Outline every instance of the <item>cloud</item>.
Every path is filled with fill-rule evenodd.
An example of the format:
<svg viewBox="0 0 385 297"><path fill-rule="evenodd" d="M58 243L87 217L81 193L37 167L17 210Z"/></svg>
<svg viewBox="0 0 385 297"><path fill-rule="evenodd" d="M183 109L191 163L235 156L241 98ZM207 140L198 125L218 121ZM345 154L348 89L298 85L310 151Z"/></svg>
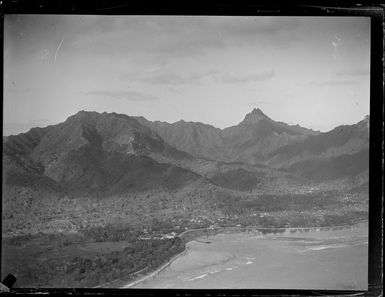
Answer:
<svg viewBox="0 0 385 297"><path fill-rule="evenodd" d="M267 105L271 104L271 102L266 100L256 100L254 101L255 100L251 101L246 105L251 106Z"/></svg>
<svg viewBox="0 0 385 297"><path fill-rule="evenodd" d="M293 29L298 27L301 21L297 18L287 17L220 17L215 17L213 18L206 18L205 26L211 27L217 30L220 30L226 32L226 34L231 35L236 38L245 36L266 35L270 36L282 32L286 32Z"/></svg>
<svg viewBox="0 0 385 297"><path fill-rule="evenodd" d="M231 46L238 46L261 44L262 40L270 40L272 43L280 46L295 42L294 37L291 33L300 23L299 19L295 18L250 17L223 17L198 17L180 18L154 19L159 30L158 34L164 38L153 38L158 41L156 48L159 53L164 53L168 55L179 56L193 55L214 49L223 48Z"/></svg>
<svg viewBox="0 0 385 297"><path fill-rule="evenodd" d="M151 101L158 100L159 98L155 96L133 91L115 91L103 90L99 90L97 91L92 91L84 93L85 95L92 96L97 96L108 97L114 99L122 99L132 101Z"/></svg>
<svg viewBox="0 0 385 297"><path fill-rule="evenodd" d="M369 69L359 68L355 68L357 69L345 70L344 70L336 72L334 73L338 76L365 76L370 74L370 73Z"/></svg>
<svg viewBox="0 0 385 297"><path fill-rule="evenodd" d="M275 74L273 70L249 74L241 74L237 75L225 73L221 73L216 70L211 70L206 72L184 73L155 73L157 74L147 72L142 74L131 73L122 75L121 78L123 80L128 80L134 83L134 81L146 84L167 85L199 84L208 79L212 79L214 82L227 84L231 83L235 84L244 83L256 82L261 81L267 81L273 78Z"/></svg>
<svg viewBox="0 0 385 297"><path fill-rule="evenodd" d="M130 73L122 75L121 78L123 80L127 80L132 82L134 81L147 84L166 85L170 85L193 84L197 84L201 83L204 79L208 77L213 76L218 72L213 70L205 72L198 73L200 72L190 73L174 73L170 72L164 73L155 73L147 72L140 74L134 73Z"/></svg>
<svg viewBox="0 0 385 297"><path fill-rule="evenodd" d="M5 93L22 92L30 92L34 89L30 88L6 88L5 91Z"/></svg>
<svg viewBox="0 0 385 297"><path fill-rule="evenodd" d="M135 57L136 61L143 59L147 61L166 61L209 54L220 49L224 49L251 46L261 47L266 44L280 48L293 44L299 38L296 29L301 26L301 19L296 17L256 17L234 16L120 16L38 15L20 15L16 16L5 16L6 53L10 52L15 59L36 54L42 59L46 59L47 53L41 49L48 49L53 56L62 39L66 39L59 49L69 55L84 56L105 56L121 58ZM57 58L61 55L59 51Z"/></svg>
<svg viewBox="0 0 385 297"><path fill-rule="evenodd" d="M265 71L258 73L242 75L231 75L227 74L220 77L221 81L225 83L246 83L262 81L267 81L271 79L275 76L275 74L273 70L269 70L271 71Z"/></svg>
<svg viewBox="0 0 385 297"><path fill-rule="evenodd" d="M173 93L178 94L183 94L183 91L180 90L175 88L170 87L167 89Z"/></svg>
<svg viewBox="0 0 385 297"><path fill-rule="evenodd" d="M77 25L76 30L70 22L65 22L73 36L77 52L85 47L99 53L114 54L140 53L142 55L146 55L156 60L177 58L198 55L214 49L229 47L237 47L247 45L260 45L266 40L279 47L295 42L295 30L301 23L298 18L288 17L262 17L218 16L187 16L137 16L111 17L99 16L100 25L98 19L83 17L78 19L69 18ZM91 19L94 26L85 25Z"/></svg>
<svg viewBox="0 0 385 297"><path fill-rule="evenodd" d="M320 87L329 86L341 86L357 84L357 81L351 80L336 80L332 81L313 81L306 83L305 84L305 85L312 86Z"/></svg>

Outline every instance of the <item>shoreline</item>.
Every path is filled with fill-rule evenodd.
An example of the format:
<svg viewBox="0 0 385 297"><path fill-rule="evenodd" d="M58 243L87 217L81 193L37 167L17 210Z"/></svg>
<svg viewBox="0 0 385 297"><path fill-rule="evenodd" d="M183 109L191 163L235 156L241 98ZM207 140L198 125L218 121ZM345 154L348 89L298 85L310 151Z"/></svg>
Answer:
<svg viewBox="0 0 385 297"><path fill-rule="evenodd" d="M203 228L186 230L175 237L179 237L183 240L185 239L181 237L190 232L209 231L214 231L218 233L225 231L238 231L254 229L255 230L272 230L276 229L285 230L300 230L323 229L338 228L349 227L360 224L368 223L368 220L360 221L349 224L340 225L334 226L310 227L286 227L282 228L272 227L258 227L254 226L248 227L230 227L208 228ZM145 281L150 278L155 277L159 273L169 266L173 262L178 258L184 255L190 250L187 246L182 252L174 256L169 260L154 271L138 279L132 281L132 282L127 284L119 288L130 288L136 285ZM201 237L203 234L198 234L187 240L185 243L187 243L194 240L194 238Z"/></svg>
<svg viewBox="0 0 385 297"><path fill-rule="evenodd" d="M187 247L180 253L175 255L165 263L158 268L154 271L149 273L150 274L145 275L141 278L133 281L133 282L127 284L120 288L129 288L147 280L148 279L154 277L159 273L169 266L173 262L178 258L186 254L189 250L189 248Z"/></svg>
<svg viewBox="0 0 385 297"><path fill-rule="evenodd" d="M238 227L224 227L204 228L190 229L183 232L177 235L177 236L184 240L183 236L187 234L192 232L207 231L217 232L219 233L223 231L232 231L255 230L290 230L319 230L317 229L324 230L322 229L340 228L349 227L360 224L368 223L368 220L361 220L363 221L359 221L347 224L340 225L326 226L299 227L260 227L256 226Z"/></svg>

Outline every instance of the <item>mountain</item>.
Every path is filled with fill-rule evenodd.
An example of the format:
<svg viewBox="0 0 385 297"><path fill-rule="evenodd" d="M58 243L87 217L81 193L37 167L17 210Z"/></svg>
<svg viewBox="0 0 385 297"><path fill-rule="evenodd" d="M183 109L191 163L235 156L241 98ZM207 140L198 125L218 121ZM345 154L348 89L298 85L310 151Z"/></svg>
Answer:
<svg viewBox="0 0 385 297"><path fill-rule="evenodd" d="M42 191L46 189L50 191L54 190L77 195L108 195L153 188L166 188L171 189L183 187L191 181L198 180L200 176L188 170L169 164L160 164L147 155L153 154L175 159L183 158L188 160L191 156L172 147L163 141L157 134L130 117L122 114L89 112L81 111L60 124L43 128L34 128L26 133L7 137L3 141L3 169L6 185L25 187L33 185Z"/></svg>
<svg viewBox="0 0 385 297"><path fill-rule="evenodd" d="M270 158L264 162L267 165L278 168L283 168L292 173L309 178L318 180L323 179L332 179L344 176L352 176L368 170L369 162L369 118L368 116L356 124L339 126L332 130L318 135L312 135L302 141L283 146L274 151L270 152Z"/></svg>
<svg viewBox="0 0 385 297"><path fill-rule="evenodd" d="M152 122L142 117L135 117L139 122L159 134L167 143L180 150L187 152L192 155L199 158L218 159L222 159L226 158L225 146L221 130L210 125L197 122L186 122L182 120L171 124L166 122L162 122L158 121Z"/></svg>
<svg viewBox="0 0 385 297"><path fill-rule="evenodd" d="M155 189L178 190L198 180L205 180L213 185L237 191L267 191L271 189L283 191L311 181L322 181L357 176L368 170L368 162L369 136L368 131L369 117L354 125L341 126L325 133L316 132L297 125L293 126L272 120L259 109L253 109L239 124L222 130L206 124L180 121L175 123L152 122L142 117L131 117L123 114L80 111L62 123L42 128L34 128L26 133L3 138L3 186L11 197L25 190L33 196L44 195L97 196L123 194L128 192Z"/></svg>
<svg viewBox="0 0 385 297"><path fill-rule="evenodd" d="M246 115L243 121L238 124L238 125L226 128L222 131L223 137L227 147L227 152L230 159L235 161L239 161L251 164L261 163L265 158L268 153L288 144L301 141L309 136L318 134L318 132L298 126L291 126L282 122L277 122L268 117L259 109L254 109Z"/></svg>
<svg viewBox="0 0 385 297"><path fill-rule="evenodd" d="M279 168L299 177L318 180L330 180L360 173L368 168L369 142L369 120L368 116L357 124L340 126L330 131L323 133L273 120L265 114L259 108L253 110L237 125L220 130L212 126L200 123L180 121L172 124L163 122L151 122L142 117L136 119L142 124L157 132L166 142L180 150L185 151L197 158L209 160L216 160L224 162L240 162L251 165L263 164L272 168ZM239 174L245 177L247 174ZM217 180L225 180L221 177Z"/></svg>
<svg viewBox="0 0 385 297"><path fill-rule="evenodd" d="M149 121L143 117L136 118L139 122L156 132L168 143L178 149L187 152L195 157L226 161L239 161L251 164L256 164L261 162L266 154L280 147L305 138L310 135L315 135L319 133L299 126L291 126L281 122L274 121L267 116L259 109L253 109L238 125L221 130L210 125L194 122L179 121L171 124L157 121L153 122Z"/></svg>

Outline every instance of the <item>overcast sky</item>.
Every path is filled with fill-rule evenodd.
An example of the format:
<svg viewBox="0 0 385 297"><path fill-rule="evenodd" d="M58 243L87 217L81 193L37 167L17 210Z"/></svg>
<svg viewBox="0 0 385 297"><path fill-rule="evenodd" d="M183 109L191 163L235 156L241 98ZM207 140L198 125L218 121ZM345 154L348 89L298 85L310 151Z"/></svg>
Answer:
<svg viewBox="0 0 385 297"><path fill-rule="evenodd" d="M361 17L234 17L102 16L6 15L4 34L4 135L15 134L26 131L33 127L59 123L80 110L88 110L113 112L144 116L148 119L174 122L179 120L203 122L221 128L238 124L254 108L259 108L272 119L323 131L327 131L339 125L356 123L369 113L370 19Z"/></svg>

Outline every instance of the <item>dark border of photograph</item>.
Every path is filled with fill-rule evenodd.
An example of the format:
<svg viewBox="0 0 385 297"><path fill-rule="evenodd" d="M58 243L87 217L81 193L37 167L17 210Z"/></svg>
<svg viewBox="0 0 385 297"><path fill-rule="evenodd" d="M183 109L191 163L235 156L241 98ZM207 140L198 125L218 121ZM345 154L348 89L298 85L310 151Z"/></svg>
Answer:
<svg viewBox="0 0 385 297"><path fill-rule="evenodd" d="M65 289L49 289L29 288L11 289L11 293L18 294L33 294L40 293L44 294L115 295L146 296L162 296L166 294L170 296L251 296L292 295L315 296L323 295L380 296L383 291L382 275L383 261L382 257L383 245L383 134L384 100L383 83L384 70L383 55L383 28L384 6L374 2L362 1L358 4L351 5L341 1L314 1L306 4L302 3L281 5L268 2L256 4L251 1L235 1L228 3L221 1L212 1L208 2L198 1L183 2L179 1L164 1L153 4L144 1L104 0L87 1L73 0L68 1L60 0L2 0L0 4L2 29L4 28L4 14L61 14L84 15L189 15L268 16L363 16L371 19L371 37L370 102L370 129L369 184L369 258L368 291L304 290L236 290L231 289L203 290L198 289L194 290L164 289L160 290L138 289L85 289L81 288ZM3 29L0 39L3 43ZM3 80L0 87L3 88ZM6 276L2 274L1 279ZM1 62L3 68L3 58Z"/></svg>

